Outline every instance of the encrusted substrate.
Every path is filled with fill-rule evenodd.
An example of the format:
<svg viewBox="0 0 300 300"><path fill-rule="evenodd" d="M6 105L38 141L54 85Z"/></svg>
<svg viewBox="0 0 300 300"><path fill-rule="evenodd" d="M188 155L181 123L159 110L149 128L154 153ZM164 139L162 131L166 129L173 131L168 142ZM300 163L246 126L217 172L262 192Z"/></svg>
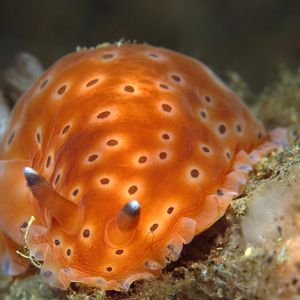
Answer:
<svg viewBox="0 0 300 300"><path fill-rule="evenodd" d="M297 294L297 282L292 278L291 282L283 282L279 272L285 272L288 267L286 263L292 256L287 250L290 244L286 242L289 238L278 228L278 235L263 246L259 245L246 246L241 237L241 219L247 216L248 204L253 200L253 196L257 190L263 189L271 182L275 185L286 184L284 180L291 169L300 168L300 99L299 74L291 74L284 72L283 80L260 96L260 104L255 109L269 128L279 125L284 125L288 126L291 146L276 152L261 161L250 175L250 179L243 194L232 202L224 217L204 233L195 238L192 243L184 247L181 257L178 261L168 265L160 278L134 283L128 293L110 292L103 292L94 288L90 288L76 284L72 284L70 289L64 292L52 289L35 274L16 279L0 279L0 292L1 298L8 299L132 299L255 299L290 299ZM289 105L286 105L285 95L289 95ZM235 81L234 85L241 87L246 86ZM286 110L293 111L293 118L288 114ZM278 295L278 286L286 287L281 290ZM276 109L272 108L276 99ZM281 94L276 96L274 90Z"/></svg>
<svg viewBox="0 0 300 300"><path fill-rule="evenodd" d="M1 280L0 290L1 299L8 300L23 300L28 299L35 300L42 299L61 300L66 299L66 294L58 290L52 289L45 287L41 277L38 275L32 275L28 277L21 277L12 281L12 278L7 278L6 284L4 287Z"/></svg>

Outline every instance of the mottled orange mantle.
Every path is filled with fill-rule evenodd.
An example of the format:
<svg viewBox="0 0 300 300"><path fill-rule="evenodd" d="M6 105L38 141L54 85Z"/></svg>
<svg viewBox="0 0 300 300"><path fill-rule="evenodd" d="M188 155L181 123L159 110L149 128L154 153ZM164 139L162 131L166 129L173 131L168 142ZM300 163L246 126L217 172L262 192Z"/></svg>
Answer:
<svg viewBox="0 0 300 300"><path fill-rule="evenodd" d="M29 262L16 254L15 250L25 243L23 235L31 215L37 218L27 231L28 235L27 245L32 256L42 263L41 274L53 286L66 289L71 282L80 282L106 289L127 289L134 280L158 274L168 261L178 259L183 245L218 220L224 213L232 198L237 195L247 180L247 174L260 157L275 148L264 128L237 96L226 87L207 67L198 61L170 50L144 45L110 45L103 47L79 51L64 57L47 70L21 98L14 109L8 130L0 149L0 259L4 272L13 275L24 272ZM30 178L36 176L36 182L25 184L26 170ZM127 204L131 205L129 212L123 207Z"/></svg>

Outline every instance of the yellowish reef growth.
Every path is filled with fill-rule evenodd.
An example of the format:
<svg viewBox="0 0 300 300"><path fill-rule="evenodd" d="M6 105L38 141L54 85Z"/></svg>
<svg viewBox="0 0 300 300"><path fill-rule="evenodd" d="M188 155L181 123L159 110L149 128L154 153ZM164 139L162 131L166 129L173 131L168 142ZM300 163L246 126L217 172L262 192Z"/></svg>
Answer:
<svg viewBox="0 0 300 300"><path fill-rule="evenodd" d="M290 147L282 148L260 162L252 174L243 194L233 201L225 216L207 231L199 236L189 245L185 247L180 260L168 266L161 277L157 279L134 283L127 295L115 292L105 292L95 289L73 284L67 292L63 292L52 289L42 281L40 277L34 274L34 269L22 278L0 278L0 294L3 299L166 299L289 299L296 299L296 295L300 295L299 275L300 257L296 250L300 243L298 234L300 225L299 173L300 167L300 72L294 74L284 69L281 73L278 83L266 88L262 95L256 97L257 104L253 109L269 128L280 125L289 128ZM271 235L261 228L261 232L255 230L260 228L254 224L252 218L256 208L254 204L257 199L264 201L269 200L266 196L272 189L274 194L279 191L288 198L289 205L285 206L285 215L277 217L272 223L275 229ZM246 85L237 74L231 73L231 86L240 96L254 97ZM265 208L266 214L273 214L268 205L262 205L258 209ZM264 234L264 243L259 242L258 234ZM255 225L250 232L244 228Z"/></svg>

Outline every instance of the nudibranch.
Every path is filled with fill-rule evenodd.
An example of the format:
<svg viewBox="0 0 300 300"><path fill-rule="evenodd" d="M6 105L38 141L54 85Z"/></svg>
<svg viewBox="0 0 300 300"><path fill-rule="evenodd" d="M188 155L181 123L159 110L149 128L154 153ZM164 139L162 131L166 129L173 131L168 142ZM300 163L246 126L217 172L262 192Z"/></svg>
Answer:
<svg viewBox="0 0 300 300"><path fill-rule="evenodd" d="M5 136L0 148L0 259L2 270L7 274L16 275L25 271L30 261L17 254L16 250L26 247L31 259L40 264L41 274L51 286L66 289L71 282L78 282L104 289L127 290L133 281L159 275L162 268L170 261L178 259L183 246L218 220L224 213L233 198L238 195L253 165L277 146L278 131L271 136L238 97L232 92L201 62L173 51L148 45L124 44L79 50L62 58L47 70L20 99L15 107ZM28 223L33 215L36 221Z"/></svg>

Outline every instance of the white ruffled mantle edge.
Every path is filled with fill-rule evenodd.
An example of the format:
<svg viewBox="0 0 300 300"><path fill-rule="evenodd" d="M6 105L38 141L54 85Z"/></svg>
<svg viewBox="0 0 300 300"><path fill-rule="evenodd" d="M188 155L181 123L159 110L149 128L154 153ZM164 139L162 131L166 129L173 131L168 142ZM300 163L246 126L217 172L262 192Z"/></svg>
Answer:
<svg viewBox="0 0 300 300"><path fill-rule="evenodd" d="M260 159L279 147L288 144L287 137L287 131L282 128L277 128L269 132L270 140L265 142L257 148L249 153L242 150L234 157L232 171L226 176L222 186L218 187L223 193L208 195L203 201L203 206L200 214L193 218L187 217L181 217L178 221L173 234L167 242L162 252L163 256L163 263L149 261L145 268L145 272L128 275L127 277L119 280L106 280L102 277L96 277L73 268L65 267L61 268L60 262L58 262L53 249L44 240L44 238L47 228L37 225L32 225L29 231L28 247L31 255L34 255L35 260L43 262L41 266L41 274L51 286L63 289L67 289L71 282L77 282L107 290L128 290L133 282L137 280L154 277L154 274L158 275L160 271L169 261L174 261L178 259L182 250L183 244L187 244L191 242L195 235L203 231L217 221L224 213L233 198L239 195L242 188L248 180L248 173L252 170L254 165L259 162Z"/></svg>

